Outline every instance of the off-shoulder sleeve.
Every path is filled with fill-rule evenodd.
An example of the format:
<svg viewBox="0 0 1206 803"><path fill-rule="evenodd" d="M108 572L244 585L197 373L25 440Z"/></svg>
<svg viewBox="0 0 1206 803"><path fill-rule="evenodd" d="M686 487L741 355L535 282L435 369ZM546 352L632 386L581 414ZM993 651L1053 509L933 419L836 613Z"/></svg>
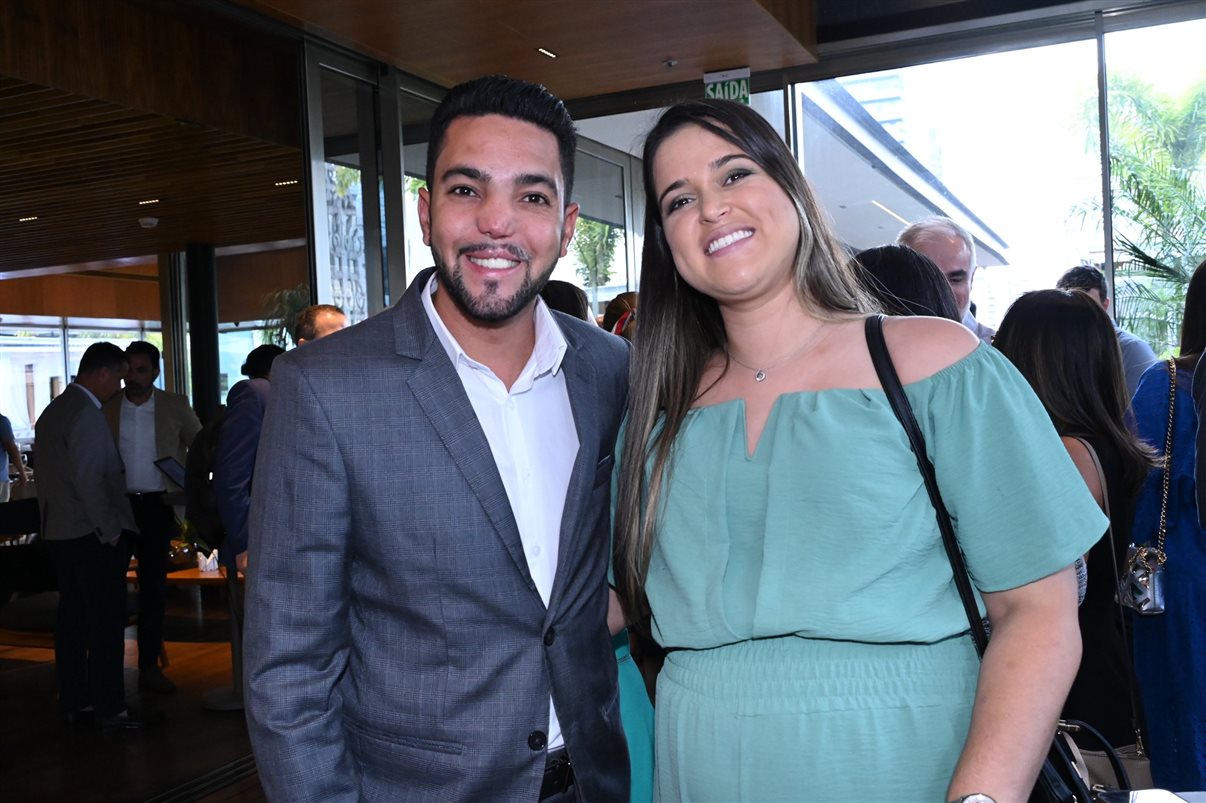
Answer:
<svg viewBox="0 0 1206 803"><path fill-rule="evenodd" d="M1070 565L1104 535L1108 522L1087 488L1042 405L1023 376L994 348L982 344L973 354L930 378L905 389L918 413L946 506L950 510L973 583L982 591L991 592L1014 588L1044 577Z"/></svg>

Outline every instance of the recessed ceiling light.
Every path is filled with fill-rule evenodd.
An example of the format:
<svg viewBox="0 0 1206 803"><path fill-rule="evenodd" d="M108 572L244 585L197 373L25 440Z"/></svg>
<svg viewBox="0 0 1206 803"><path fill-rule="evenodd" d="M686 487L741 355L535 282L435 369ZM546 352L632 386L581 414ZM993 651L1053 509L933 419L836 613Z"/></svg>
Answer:
<svg viewBox="0 0 1206 803"><path fill-rule="evenodd" d="M556 54L551 51L541 47L535 49L540 53L548 57L553 59L557 58L557 54Z"/></svg>
<svg viewBox="0 0 1206 803"><path fill-rule="evenodd" d="M37 220L39 216L29 216L23 217L18 219L18 222L28 222Z"/></svg>
<svg viewBox="0 0 1206 803"><path fill-rule="evenodd" d="M155 204L159 203L159 199L156 198L152 199L143 200L138 202L139 205L148 205Z"/></svg>
<svg viewBox="0 0 1206 803"><path fill-rule="evenodd" d="M298 184L300 182L297 180L287 180L285 181L281 181L275 182L274 186L280 187L294 185Z"/></svg>

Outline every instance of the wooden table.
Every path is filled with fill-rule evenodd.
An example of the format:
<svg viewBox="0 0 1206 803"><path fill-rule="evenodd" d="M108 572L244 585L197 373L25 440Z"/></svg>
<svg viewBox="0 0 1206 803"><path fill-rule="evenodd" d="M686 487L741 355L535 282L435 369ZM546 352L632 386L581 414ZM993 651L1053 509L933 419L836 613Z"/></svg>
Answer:
<svg viewBox="0 0 1206 803"><path fill-rule="evenodd" d="M169 571L166 576L166 582L171 585L211 587L209 586L220 586L226 584L226 576L224 570L202 571L195 567L186 569ZM131 568L127 573L127 582L137 582L137 574L135 569ZM238 579L242 581L242 575Z"/></svg>

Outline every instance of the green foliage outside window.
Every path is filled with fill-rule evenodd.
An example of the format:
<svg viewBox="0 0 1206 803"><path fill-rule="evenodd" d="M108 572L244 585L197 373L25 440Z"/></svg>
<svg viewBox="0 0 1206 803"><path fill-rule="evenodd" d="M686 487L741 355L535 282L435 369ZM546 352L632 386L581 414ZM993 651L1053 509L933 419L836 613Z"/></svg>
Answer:
<svg viewBox="0 0 1206 803"><path fill-rule="evenodd" d="M620 229L599 221L582 218L578 219L572 246L579 262L578 273L585 287L603 287L611 282L611 267L620 234Z"/></svg>
<svg viewBox="0 0 1206 803"><path fill-rule="evenodd" d="M1171 96L1135 77L1111 80L1109 91L1110 164L1114 205L1115 313L1119 325L1150 343L1159 355L1173 353L1178 342L1186 288L1195 268L1206 256L1206 80L1200 81L1178 97ZM1088 206L1100 214L1100 203Z"/></svg>

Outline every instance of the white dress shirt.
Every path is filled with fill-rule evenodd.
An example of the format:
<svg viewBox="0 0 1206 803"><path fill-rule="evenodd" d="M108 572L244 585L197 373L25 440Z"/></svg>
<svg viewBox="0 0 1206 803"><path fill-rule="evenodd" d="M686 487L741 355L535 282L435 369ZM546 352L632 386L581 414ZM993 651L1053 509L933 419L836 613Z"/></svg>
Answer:
<svg viewBox="0 0 1206 803"><path fill-rule="evenodd" d="M422 296L424 308L439 340L455 368L489 444L516 521L531 577L547 606L557 566L562 518L570 477L579 446L564 374L560 369L568 344L542 299L537 299L535 309L535 343L531 356L510 389L487 366L468 357L441 319L431 300L439 285L434 274ZM551 699L548 750L563 746L563 736Z"/></svg>
<svg viewBox="0 0 1206 803"><path fill-rule="evenodd" d="M157 459L155 437L155 399L153 394L141 405L135 405L123 394L121 402L119 436L119 451L125 467L127 490L131 493L159 492L165 489L162 477L153 462Z"/></svg>

